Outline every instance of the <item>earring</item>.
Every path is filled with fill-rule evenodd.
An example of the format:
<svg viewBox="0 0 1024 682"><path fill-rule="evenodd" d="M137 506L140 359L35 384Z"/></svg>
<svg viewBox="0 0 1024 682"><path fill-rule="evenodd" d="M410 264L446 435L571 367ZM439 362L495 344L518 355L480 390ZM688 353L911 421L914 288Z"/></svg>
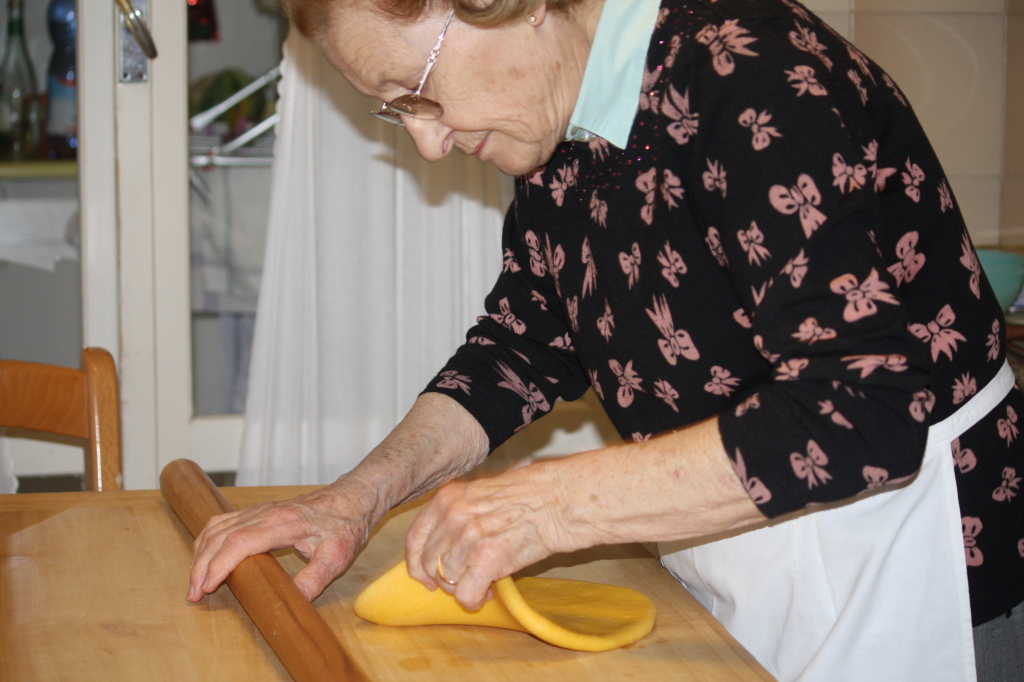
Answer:
<svg viewBox="0 0 1024 682"><path fill-rule="evenodd" d="M530 15L528 18L528 22L533 25L537 24L539 18L535 15Z"/></svg>

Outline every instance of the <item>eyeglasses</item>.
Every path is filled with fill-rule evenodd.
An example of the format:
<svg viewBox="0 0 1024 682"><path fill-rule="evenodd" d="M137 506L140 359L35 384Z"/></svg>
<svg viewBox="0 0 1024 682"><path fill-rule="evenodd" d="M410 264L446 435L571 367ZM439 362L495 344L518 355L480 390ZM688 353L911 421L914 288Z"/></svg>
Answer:
<svg viewBox="0 0 1024 682"><path fill-rule="evenodd" d="M453 9L449 14L443 27L428 57L425 68L414 93L401 96L389 102L383 102L379 110L369 112L374 116L385 121L398 125L404 125L402 116L409 116L417 119L430 120L438 119L443 113L443 108L439 103L419 95L437 59L443 41L454 14Z"/></svg>

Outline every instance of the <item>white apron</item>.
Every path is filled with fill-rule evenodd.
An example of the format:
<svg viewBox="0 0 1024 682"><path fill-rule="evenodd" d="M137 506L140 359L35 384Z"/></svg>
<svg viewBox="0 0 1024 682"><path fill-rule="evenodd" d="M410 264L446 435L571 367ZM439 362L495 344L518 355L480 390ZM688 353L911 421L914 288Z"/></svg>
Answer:
<svg viewBox="0 0 1024 682"><path fill-rule="evenodd" d="M760 663L780 680L873 682L976 681L967 576L961 522L950 443L993 409L1014 386L1014 374L1006 364L993 380L952 415L929 429L925 457L916 479L905 487L700 546L682 550L670 543L659 544L663 563Z"/></svg>

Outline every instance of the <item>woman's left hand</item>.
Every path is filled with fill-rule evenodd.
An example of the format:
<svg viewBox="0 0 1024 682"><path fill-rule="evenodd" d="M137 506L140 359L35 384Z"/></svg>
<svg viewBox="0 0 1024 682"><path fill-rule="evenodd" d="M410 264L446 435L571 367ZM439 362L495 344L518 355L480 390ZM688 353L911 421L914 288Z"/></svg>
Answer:
<svg viewBox="0 0 1024 682"><path fill-rule="evenodd" d="M570 551L584 545L573 542L561 512L557 470L546 463L539 463L509 471L493 478L450 483L439 489L435 496L415 519L406 536L406 556L410 575L431 589L439 587L452 594L467 609L476 610L493 595L490 589L492 583L556 552ZM438 557L441 561L443 577L456 584L444 583L438 575Z"/></svg>

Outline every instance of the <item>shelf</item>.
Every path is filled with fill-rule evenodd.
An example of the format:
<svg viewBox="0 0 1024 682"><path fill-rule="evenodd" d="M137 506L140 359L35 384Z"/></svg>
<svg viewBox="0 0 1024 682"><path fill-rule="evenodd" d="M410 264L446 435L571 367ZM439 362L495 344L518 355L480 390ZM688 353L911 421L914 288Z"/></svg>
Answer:
<svg viewBox="0 0 1024 682"><path fill-rule="evenodd" d="M73 178L77 176L77 162L73 160L64 160L52 161L40 160L38 161L14 162L0 162L0 179L18 179Z"/></svg>

